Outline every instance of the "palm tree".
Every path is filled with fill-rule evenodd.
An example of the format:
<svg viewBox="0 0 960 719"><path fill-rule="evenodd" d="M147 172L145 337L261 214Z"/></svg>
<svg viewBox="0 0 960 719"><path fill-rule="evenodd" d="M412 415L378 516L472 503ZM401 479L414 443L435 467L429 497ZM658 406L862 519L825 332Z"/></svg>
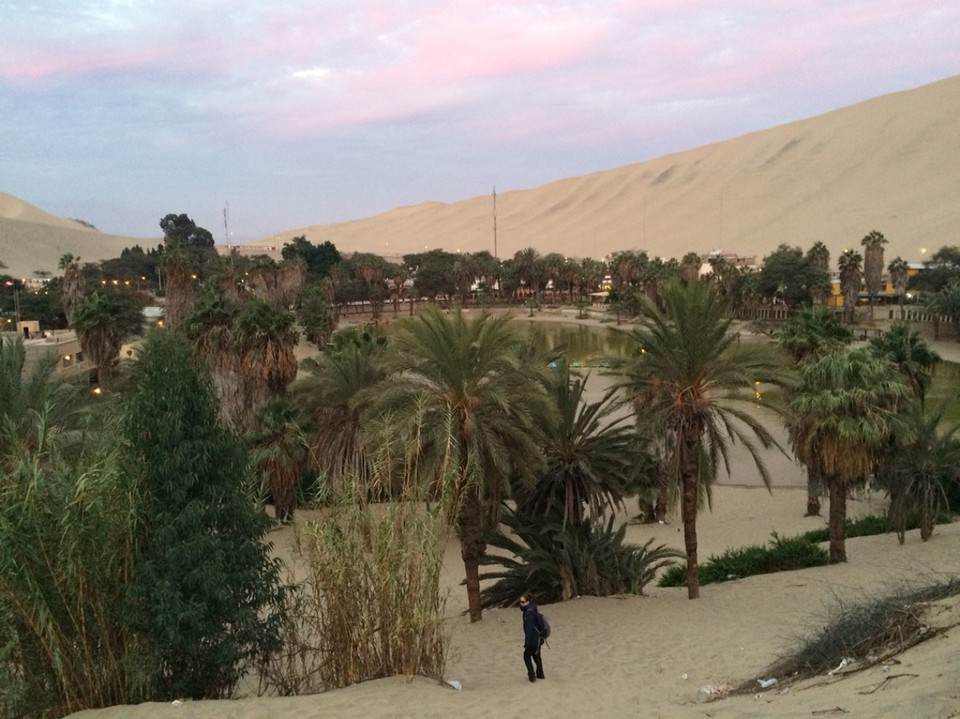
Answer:
<svg viewBox="0 0 960 719"><path fill-rule="evenodd" d="M298 367L294 349L299 338L293 313L273 308L265 299L244 297L240 303L229 302L216 282L208 282L185 323L186 334L193 342L198 355L207 363L213 378L223 421L242 434L251 428L257 413L271 398L282 395L296 376Z"/></svg>
<svg viewBox="0 0 960 719"><path fill-rule="evenodd" d="M908 382L914 396L919 399L922 406L932 381L931 371L941 360L938 353L931 349L918 332L912 330L906 323L895 322L883 336L870 339L870 347L877 355L885 357L893 363Z"/></svg>
<svg viewBox="0 0 960 719"><path fill-rule="evenodd" d="M702 262L699 254L691 251L685 254L680 261L680 270L682 279L688 283L694 283L699 281L700 270L702 266Z"/></svg>
<svg viewBox="0 0 960 719"><path fill-rule="evenodd" d="M845 548L847 492L851 489L863 485L874 471L878 459L890 443L909 440L910 426L897 412L897 406L910 395L910 389L892 363L863 349L853 350L835 349L823 353L800 368L801 380L792 393L788 406L792 424L791 439L795 455L807 466L816 468L828 488L830 502L829 519L830 559L835 563L847 561Z"/></svg>
<svg viewBox="0 0 960 719"><path fill-rule="evenodd" d="M830 290L830 252L826 245L821 241L817 241L808 251L806 257L812 266L824 274L825 280L825 284L812 289L811 293L815 302L822 304L825 303L827 295Z"/></svg>
<svg viewBox="0 0 960 719"><path fill-rule="evenodd" d="M5 468L18 449L36 451L43 431L50 437L55 435L54 429L72 425L72 419L81 402L83 388L56 375L57 357L52 351L38 360L26 375L26 354L23 337L16 336L0 338L0 468Z"/></svg>
<svg viewBox="0 0 960 719"><path fill-rule="evenodd" d="M97 384L111 380L123 341L141 332L143 321L141 309L130 295L101 292L93 292L75 310L73 325L84 351L96 369Z"/></svg>
<svg viewBox="0 0 960 719"><path fill-rule="evenodd" d="M527 248L517 252L514 256L513 266L517 275L525 284L528 289L534 296L533 301L539 311L541 303L541 291L544 280L545 271L540 253L535 248Z"/></svg>
<svg viewBox="0 0 960 719"><path fill-rule="evenodd" d="M245 437L254 470L260 478L262 489L272 500L277 521L284 522L292 521L297 504L297 496L301 477L306 463L307 447L300 427L295 420L294 411L286 398L280 397L271 401L261 409L253 428Z"/></svg>
<svg viewBox="0 0 960 719"><path fill-rule="evenodd" d="M627 376L620 385L633 397L645 398L647 403L636 416L648 435L673 435L677 441L670 462L670 479L680 486L681 506L687 562L688 597L692 599L699 596L697 541L696 523L702 487L714 477L721 461L729 472L728 443L742 442L753 458L766 484L770 480L754 439L764 448L778 446L772 436L754 416L739 405L754 401L752 389L756 381L781 383L788 375L781 356L773 348L757 343L739 343L727 316L726 305L711 286L696 282L685 285L673 282L664 289L662 297L666 308L662 312L647 299L641 326L626 334L638 348L634 356L620 363Z"/></svg>
<svg viewBox="0 0 960 719"><path fill-rule="evenodd" d="M57 267L64 272L62 287L62 301L68 325L72 326L74 313L83 300L84 292L84 279L79 264L80 258L68 253L61 256Z"/></svg>
<svg viewBox="0 0 960 719"><path fill-rule="evenodd" d="M378 362L388 343L385 337L364 329L349 328L336 333L320 355L303 361L307 376L292 387L293 399L302 417L301 424L307 432L310 464L338 491L346 479L355 478L365 485L370 476L370 462L362 441L363 415L370 399L361 397L361 393L382 381L385 376Z"/></svg>
<svg viewBox="0 0 960 719"><path fill-rule="evenodd" d="M816 358L823 352L852 341L852 334L837 319L832 310L823 305L803 305L791 312L780 333L780 343L797 365L801 365ZM822 482L816 465L807 465L807 503L806 516L820 515Z"/></svg>
<svg viewBox="0 0 960 719"><path fill-rule="evenodd" d="M853 323L855 310L862 283L862 265L863 259L859 253L852 249L846 249L838 259L839 275L844 304L844 313L848 323Z"/></svg>
<svg viewBox="0 0 960 719"><path fill-rule="evenodd" d="M383 411L422 424L426 461L437 465L452 457L456 461L452 490L456 512L455 522L466 574L465 579L471 622L482 619L478 565L486 550L485 535L495 524L502 498L510 496L512 481L529 481L544 466L539 444L550 412L542 377L547 368L529 363L526 345L512 325L511 315L490 316L487 312L468 320L459 308L448 316L433 307L416 318L402 321L382 365L391 379L376 391Z"/></svg>
<svg viewBox="0 0 960 719"><path fill-rule="evenodd" d="M523 493L523 500L518 502L518 514L539 516L544 519L557 518L585 532L591 527L588 518L598 519L608 510L622 506L625 494L635 484L634 480L644 457L632 427L626 424L630 419L629 414L620 412L626 402L617 396L617 388L610 389L598 402L586 402L584 398L586 379L575 375L565 360L557 362L556 374L547 386L557 423L548 424L543 451L547 466L538 476L530 491Z"/></svg>
<svg viewBox="0 0 960 719"><path fill-rule="evenodd" d="M879 483L887 488L891 498L889 516L896 529L900 544L904 543L908 516L913 510L918 513L921 539L925 541L932 535L937 514L942 507L948 506L946 488L960 484L960 424L955 423L941 430L947 403L943 402L934 412L924 416L918 411L910 421L916 432L914 439L908 443L891 446L885 455L878 472Z"/></svg>
<svg viewBox="0 0 960 719"><path fill-rule="evenodd" d="M870 297L870 306L871 320L873 319L874 299L883 286L882 279L884 251L883 247L888 241L880 231L873 230L862 238L861 243L864 248L864 278L867 291Z"/></svg>
<svg viewBox="0 0 960 719"><path fill-rule="evenodd" d="M899 302L900 310L900 318L902 319L904 315L904 300L906 296L909 276L909 264L899 256L890 262L887 268Z"/></svg>
<svg viewBox="0 0 960 719"><path fill-rule="evenodd" d="M934 339L939 340L939 325L941 319L946 319L954 323L956 341L960 342L960 280L955 280L942 288L926 300L926 307L934 316Z"/></svg>

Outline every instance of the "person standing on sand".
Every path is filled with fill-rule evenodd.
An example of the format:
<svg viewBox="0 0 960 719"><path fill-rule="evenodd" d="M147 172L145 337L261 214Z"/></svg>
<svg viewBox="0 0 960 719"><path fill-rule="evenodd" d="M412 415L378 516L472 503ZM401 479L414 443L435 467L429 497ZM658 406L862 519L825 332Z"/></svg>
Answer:
<svg viewBox="0 0 960 719"><path fill-rule="evenodd" d="M524 649L523 658L528 674L528 678L530 682L545 678L542 665L541 650L543 641L536 603L526 594L520 597L519 603L522 613L522 623L524 634ZM534 663L536 668L534 672Z"/></svg>

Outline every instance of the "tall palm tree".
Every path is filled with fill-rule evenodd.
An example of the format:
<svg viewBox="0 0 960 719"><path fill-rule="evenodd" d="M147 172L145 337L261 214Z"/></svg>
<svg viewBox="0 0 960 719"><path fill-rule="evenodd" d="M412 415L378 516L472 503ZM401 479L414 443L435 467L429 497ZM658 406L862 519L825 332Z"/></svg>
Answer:
<svg viewBox="0 0 960 719"><path fill-rule="evenodd" d="M899 256L890 262L887 268L898 299L900 310L900 318L902 319L904 315L904 300L906 296L909 276L909 264Z"/></svg>
<svg viewBox="0 0 960 719"><path fill-rule="evenodd" d="M95 292L90 295L76 308L73 321L73 327L85 352L96 369L98 385L112 378L123 341L142 332L143 320L140 305L128 294L101 292Z"/></svg>
<svg viewBox="0 0 960 719"><path fill-rule="evenodd" d="M907 323L895 322L883 336L870 339L870 348L877 354L886 358L892 362L908 382L914 396L919 399L922 406L932 381L931 371L941 360L940 355L929 347L917 331L913 331Z"/></svg>
<svg viewBox="0 0 960 719"><path fill-rule="evenodd" d="M297 504L297 495L302 474L306 464L307 446L301 429L295 418L293 409L286 397L279 397L270 401L258 414L257 421L245 437L254 470L260 478L262 488L272 499L276 519L281 522L292 521Z"/></svg>
<svg viewBox="0 0 960 719"><path fill-rule="evenodd" d="M878 459L890 443L909 441L910 425L897 411L897 407L909 397L910 389L892 363L865 350L835 349L824 353L800 368L800 383L792 392L788 405L792 426L790 435L795 455L808 467L815 467L828 487L830 500L829 519L830 558L832 562L846 562L846 503L848 491L865 483L874 471Z"/></svg>
<svg viewBox="0 0 960 719"><path fill-rule="evenodd" d="M883 286L882 280L884 251L883 245L889 242L881 232L873 230L862 238L861 244L864 248L864 279L867 291L870 297L870 315L873 320L874 298Z"/></svg>
<svg viewBox="0 0 960 719"><path fill-rule="evenodd" d="M699 280L700 270L703 264L699 254L691 251L685 254L680 261L680 270L682 279L688 283L694 283Z"/></svg>
<svg viewBox="0 0 960 719"><path fill-rule="evenodd" d="M798 366L816 358L823 352L852 341L852 334L837 319L832 310L823 305L803 305L791 312L781 331L779 337L781 344ZM807 501L806 516L815 516L820 514L821 506L820 498L822 489L822 480L816 465L807 465Z"/></svg>
<svg viewBox="0 0 960 719"><path fill-rule="evenodd" d="M830 291L830 252L826 245L821 241L816 241L807 253L806 258L815 269L823 273L825 278L825 283L821 286L815 288L811 291L814 301L821 304L825 303L827 296Z"/></svg>
<svg viewBox="0 0 960 719"><path fill-rule="evenodd" d="M697 538L696 523L702 486L713 479L721 462L729 472L728 444L740 441L749 451L765 483L770 481L756 442L763 448L778 446L770 432L742 406L755 400L752 389L756 381L781 383L788 375L781 355L773 348L757 343L739 343L726 312L726 305L711 286L696 282L685 285L673 282L663 290L664 311L647 301L640 326L627 334L639 350L620 364L627 375L620 385L632 396L647 399L637 421L651 434L672 435L677 441L670 462L670 479L680 486L681 506L687 562L688 597L699 597Z"/></svg>
<svg viewBox="0 0 960 719"><path fill-rule="evenodd" d="M471 622L482 619L478 565L486 550L485 535L495 524L501 500L510 495L513 481L529 481L544 466L540 446L543 428L551 415L542 377L547 368L529 362L526 344L513 326L510 315L492 316L485 312L469 320L459 308L448 316L433 307L414 319L402 321L382 365L391 379L376 390L382 410L421 423L427 463L433 460L436 467L445 458L454 457L457 462L452 492L457 509L455 524L466 574L465 579Z"/></svg>
<svg viewBox="0 0 960 719"><path fill-rule="evenodd" d="M515 253L513 265L518 277L524 282L526 286L534 295L533 300L538 310L541 305L541 292L545 279L545 270L540 252L533 248L526 248Z"/></svg>
<svg viewBox="0 0 960 719"><path fill-rule="evenodd" d="M307 374L292 387L293 400L302 418L301 423L308 437L310 463L331 485L334 490L342 489L344 480L354 478L366 486L371 467L362 439L364 412L371 399L360 394L382 381L385 376L378 362L387 345L386 337L364 329L349 328L336 333L331 341L317 357L305 360L302 365Z"/></svg>
<svg viewBox="0 0 960 719"><path fill-rule="evenodd" d="M853 249L846 249L838 259L839 275L844 304L844 313L848 323L852 323L854 319L856 306L862 283L862 267L863 257Z"/></svg>
<svg viewBox="0 0 960 719"><path fill-rule="evenodd" d="M959 486L960 480L960 424L956 423L946 426L944 416L947 403L943 402L935 411L925 415L918 410L910 421L917 432L911 442L890 446L879 466L878 477L879 483L886 487L891 499L889 516L898 534L899 542L904 543L908 515L914 510L918 515L921 540L926 541L933 533L937 514L942 507L948 506L947 488Z"/></svg>
<svg viewBox="0 0 960 719"><path fill-rule="evenodd" d="M61 256L57 267L64 271L62 287L62 302L68 325L72 326L74 313L84 299L84 280L79 263L81 258L68 253Z"/></svg>

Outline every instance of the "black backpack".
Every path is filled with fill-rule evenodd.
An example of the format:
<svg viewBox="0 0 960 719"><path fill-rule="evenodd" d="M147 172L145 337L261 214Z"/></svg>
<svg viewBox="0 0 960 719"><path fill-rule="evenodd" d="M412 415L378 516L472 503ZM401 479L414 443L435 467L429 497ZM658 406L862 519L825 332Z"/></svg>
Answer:
<svg viewBox="0 0 960 719"><path fill-rule="evenodd" d="M551 636L551 627L545 615L538 610L536 615L537 625L541 638L544 642Z"/></svg>

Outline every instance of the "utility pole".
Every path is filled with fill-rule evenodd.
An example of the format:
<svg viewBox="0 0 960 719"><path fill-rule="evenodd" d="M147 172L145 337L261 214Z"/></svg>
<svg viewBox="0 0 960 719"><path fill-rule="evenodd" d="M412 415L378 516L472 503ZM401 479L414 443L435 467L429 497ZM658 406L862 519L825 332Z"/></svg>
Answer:
<svg viewBox="0 0 960 719"><path fill-rule="evenodd" d="M493 201L493 231L494 253L494 257L498 259L497 240L497 219L496 196L496 190L494 184L492 197Z"/></svg>

